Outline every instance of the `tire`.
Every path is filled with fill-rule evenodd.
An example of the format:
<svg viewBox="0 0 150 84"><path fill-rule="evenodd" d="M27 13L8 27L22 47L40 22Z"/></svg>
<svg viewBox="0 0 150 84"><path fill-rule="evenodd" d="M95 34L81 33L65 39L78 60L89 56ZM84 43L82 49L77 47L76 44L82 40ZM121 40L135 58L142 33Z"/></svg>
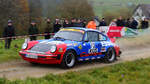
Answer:
<svg viewBox="0 0 150 84"><path fill-rule="evenodd" d="M61 67L65 69L73 68L75 66L76 62L76 56L75 52L71 51L68 51L64 54L63 59L61 63Z"/></svg>
<svg viewBox="0 0 150 84"><path fill-rule="evenodd" d="M111 63L115 61L116 59L116 54L114 48L109 48L105 54L104 61L106 63Z"/></svg>

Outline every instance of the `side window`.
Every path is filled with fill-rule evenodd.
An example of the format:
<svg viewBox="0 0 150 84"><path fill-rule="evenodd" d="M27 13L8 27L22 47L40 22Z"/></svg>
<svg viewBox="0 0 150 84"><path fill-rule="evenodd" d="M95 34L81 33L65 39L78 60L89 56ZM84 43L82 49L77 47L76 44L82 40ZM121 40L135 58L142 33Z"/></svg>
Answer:
<svg viewBox="0 0 150 84"><path fill-rule="evenodd" d="M94 41L99 41L99 33L95 32L87 32L85 35L85 39L83 39L91 42Z"/></svg>
<svg viewBox="0 0 150 84"><path fill-rule="evenodd" d="M99 35L99 41L103 41L107 40L107 39L104 35L100 34Z"/></svg>

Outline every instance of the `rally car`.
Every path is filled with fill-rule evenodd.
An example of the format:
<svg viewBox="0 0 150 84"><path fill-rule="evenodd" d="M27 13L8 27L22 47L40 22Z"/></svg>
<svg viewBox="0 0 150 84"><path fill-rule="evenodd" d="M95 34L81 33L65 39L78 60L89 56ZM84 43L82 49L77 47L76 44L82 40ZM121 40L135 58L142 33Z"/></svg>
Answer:
<svg viewBox="0 0 150 84"><path fill-rule="evenodd" d="M76 62L80 61L84 61L98 59L102 59L106 62L111 63L115 61L117 57L119 57L121 53L120 48L119 46L112 42L111 41L107 36L100 32L96 30L89 29L83 28L64 28L60 30L60 31L56 33L52 39L47 40L43 40L31 41L23 44L22 49L19 53L22 58L27 61L31 63L48 64L60 64L62 67L67 68L71 68L75 66Z"/></svg>

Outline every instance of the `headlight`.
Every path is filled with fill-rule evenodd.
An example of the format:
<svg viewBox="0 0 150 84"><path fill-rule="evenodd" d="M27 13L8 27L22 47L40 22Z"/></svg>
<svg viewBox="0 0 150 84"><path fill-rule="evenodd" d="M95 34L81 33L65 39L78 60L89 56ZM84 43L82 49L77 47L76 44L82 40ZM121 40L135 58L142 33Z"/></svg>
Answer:
<svg viewBox="0 0 150 84"><path fill-rule="evenodd" d="M57 49L56 45L52 45L50 51L52 53L54 53Z"/></svg>
<svg viewBox="0 0 150 84"><path fill-rule="evenodd" d="M28 45L29 44L25 43L22 45L22 49L26 49Z"/></svg>

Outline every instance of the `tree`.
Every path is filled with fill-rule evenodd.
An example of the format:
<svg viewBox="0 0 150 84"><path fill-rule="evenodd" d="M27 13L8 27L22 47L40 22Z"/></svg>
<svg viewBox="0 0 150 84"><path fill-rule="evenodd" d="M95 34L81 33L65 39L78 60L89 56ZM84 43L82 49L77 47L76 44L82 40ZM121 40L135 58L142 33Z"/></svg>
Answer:
<svg viewBox="0 0 150 84"><path fill-rule="evenodd" d="M23 29L25 29L28 24L29 20L28 18L29 14L28 2L25 0L0 0L0 13L1 11L0 17L1 21L0 22L0 29L1 27L0 32L2 33L4 26L8 25L7 24L7 21L10 19L12 19L14 24L17 29L15 30L20 30L17 32L19 32ZM22 33L26 33L22 31L21 33L24 34Z"/></svg>
<svg viewBox="0 0 150 84"><path fill-rule="evenodd" d="M34 20L40 22L41 22L42 10L42 5L40 0L28 0L29 4L29 9L30 7L29 11L30 15L29 14L30 21Z"/></svg>
<svg viewBox="0 0 150 84"><path fill-rule="evenodd" d="M76 18L89 18L94 16L94 13L93 8L88 2L88 0L64 0L62 1L64 2L60 3L60 7L57 8L60 10L60 16L66 18L73 18L71 17Z"/></svg>

